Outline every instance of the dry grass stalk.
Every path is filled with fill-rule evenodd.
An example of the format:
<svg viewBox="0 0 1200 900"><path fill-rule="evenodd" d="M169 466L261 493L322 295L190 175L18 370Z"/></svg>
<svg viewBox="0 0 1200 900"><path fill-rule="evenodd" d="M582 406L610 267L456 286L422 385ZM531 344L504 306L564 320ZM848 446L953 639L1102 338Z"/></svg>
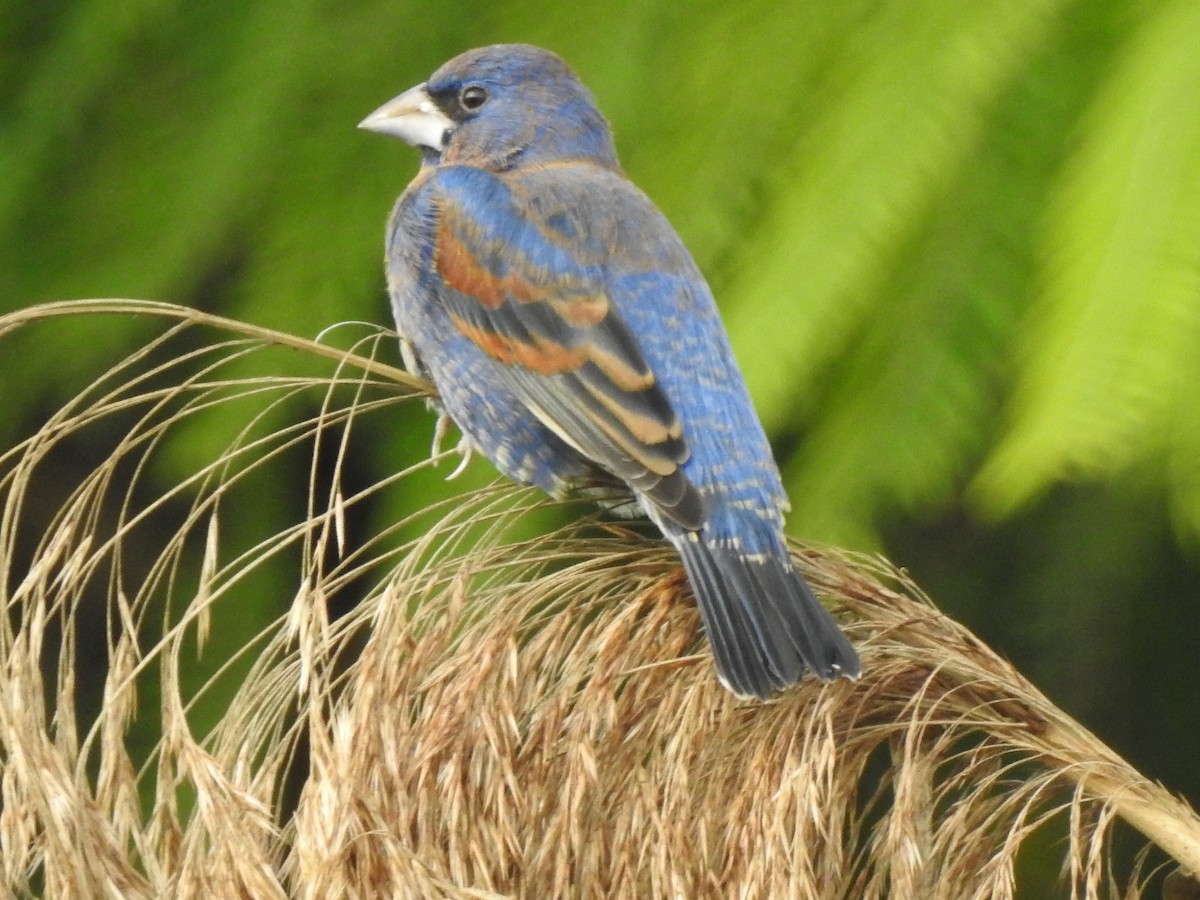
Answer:
<svg viewBox="0 0 1200 900"><path fill-rule="evenodd" d="M530 492L498 484L422 510L357 547L348 543L346 522L363 504L407 487L425 462L356 494L319 478L316 459L344 460L370 415L386 415L412 382L372 360L165 306L110 301L34 309L0 319L0 333L55 315L124 311L175 318L179 323L113 369L0 461L0 865L10 893L92 897L567 896L964 898L1012 896L1018 850L1052 820L1063 824L1064 889L1072 897L1140 897L1144 873L1118 878L1108 863L1112 827L1122 817L1191 871L1200 870L1200 820L1185 803L1139 775L958 624L939 614L911 581L879 560L830 552L800 552L801 564L862 648L867 675L858 683L805 684L768 704L737 701L718 687L678 565L662 544L594 518L529 540L513 536L530 507L546 504ZM190 686L196 650L237 613L241 585L262 567L283 561L299 586L288 610L241 650L248 663L214 727L199 735L196 705L218 682ZM142 482L166 438L212 406L249 400L258 411L221 451L166 491L147 495ZM249 485L293 454L311 455L308 514L287 529L229 548ZM116 417L124 424L108 458L52 512L37 508L40 470L74 436ZM77 656L90 606L107 603L103 698L99 717L80 719ZM337 360L333 375L283 379L244 371L263 347L279 343ZM148 757L137 753L131 730L147 697L157 699L160 736ZM285 803L285 779L302 738L309 747L305 782L294 812ZM323 396L319 412L297 423L270 424L278 406L302 396ZM242 335L199 347L187 333L201 323ZM350 613L332 618L330 606L370 584Z"/></svg>

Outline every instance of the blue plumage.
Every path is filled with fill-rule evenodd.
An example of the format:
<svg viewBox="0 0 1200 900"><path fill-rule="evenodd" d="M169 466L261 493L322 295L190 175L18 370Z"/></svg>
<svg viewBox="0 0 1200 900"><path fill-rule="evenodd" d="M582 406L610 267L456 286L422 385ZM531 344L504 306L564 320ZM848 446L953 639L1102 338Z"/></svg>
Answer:
<svg viewBox="0 0 1200 900"><path fill-rule="evenodd" d="M422 148L424 166L395 206L386 238L388 281L396 322L465 438L507 475L560 496L597 485L624 485L680 553L702 613L722 681L738 694L766 696L812 670L822 678L859 675L856 653L790 563L781 530L787 501L767 443L732 355L709 288L676 233L650 200L621 174L608 128L588 92L556 55L525 45L499 45L465 53L363 121L362 127L394 135Z"/></svg>

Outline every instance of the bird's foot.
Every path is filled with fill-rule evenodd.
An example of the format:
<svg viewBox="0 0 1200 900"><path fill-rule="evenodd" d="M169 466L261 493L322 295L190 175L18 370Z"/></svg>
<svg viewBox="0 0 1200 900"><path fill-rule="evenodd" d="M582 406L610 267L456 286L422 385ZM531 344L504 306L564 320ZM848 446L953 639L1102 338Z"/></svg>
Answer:
<svg viewBox="0 0 1200 900"><path fill-rule="evenodd" d="M445 481L451 481L457 478L466 469L472 458L473 452L473 446L465 435L460 440L456 447L456 451L461 454L461 460L458 466L446 477Z"/></svg>
<svg viewBox="0 0 1200 900"><path fill-rule="evenodd" d="M441 455L441 445L453 423L449 415L444 411L440 411L437 418L434 431L430 454L431 458Z"/></svg>

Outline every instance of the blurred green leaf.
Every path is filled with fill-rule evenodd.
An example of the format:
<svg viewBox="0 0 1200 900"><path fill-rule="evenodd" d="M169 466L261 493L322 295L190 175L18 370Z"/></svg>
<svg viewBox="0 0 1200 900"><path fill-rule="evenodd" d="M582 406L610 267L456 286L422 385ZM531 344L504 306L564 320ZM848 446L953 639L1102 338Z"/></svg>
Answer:
<svg viewBox="0 0 1200 900"><path fill-rule="evenodd" d="M798 402L808 407L814 398L816 377L845 350L847 341L873 309L868 301L886 270L889 257L902 245L977 142L991 105L1052 28L1056 4L1046 0L1000 1L953 6L933 1L887 5L841 35L837 57L811 92L812 114L795 133L796 144L772 174L767 202L752 240L744 241L727 294L732 303L727 322L767 430L779 429Z"/></svg>
<svg viewBox="0 0 1200 900"><path fill-rule="evenodd" d="M978 477L976 495L991 514L1005 514L1063 477L1108 477L1138 460L1160 456L1172 438L1173 420L1192 418L1197 396L1196 365L1200 342L1200 107L1194 100L1200 93L1200 6L1188 0L1160 4L1129 40L1079 130L1078 147L1057 184L1048 213L1043 292L1024 339L1007 433Z"/></svg>

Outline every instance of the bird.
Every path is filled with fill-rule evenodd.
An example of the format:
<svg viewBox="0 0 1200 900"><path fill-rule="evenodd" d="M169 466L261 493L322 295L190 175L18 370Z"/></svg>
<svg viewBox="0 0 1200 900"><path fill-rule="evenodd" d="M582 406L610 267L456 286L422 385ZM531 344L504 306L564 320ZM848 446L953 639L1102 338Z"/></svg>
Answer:
<svg viewBox="0 0 1200 900"><path fill-rule="evenodd" d="M388 290L407 369L432 381L443 413L459 427L463 449L485 455L505 476L560 497L619 490L626 503L647 516L678 552L712 650L718 680L740 698L769 698L811 672L824 681L860 677L857 652L799 572L788 551L783 528L789 501L709 288L683 241L654 203L626 177L618 161L612 132L590 92L558 54L525 44L497 44L463 52L365 118L358 127L405 141L421 152L421 167L396 202L386 229L385 260Z"/></svg>

